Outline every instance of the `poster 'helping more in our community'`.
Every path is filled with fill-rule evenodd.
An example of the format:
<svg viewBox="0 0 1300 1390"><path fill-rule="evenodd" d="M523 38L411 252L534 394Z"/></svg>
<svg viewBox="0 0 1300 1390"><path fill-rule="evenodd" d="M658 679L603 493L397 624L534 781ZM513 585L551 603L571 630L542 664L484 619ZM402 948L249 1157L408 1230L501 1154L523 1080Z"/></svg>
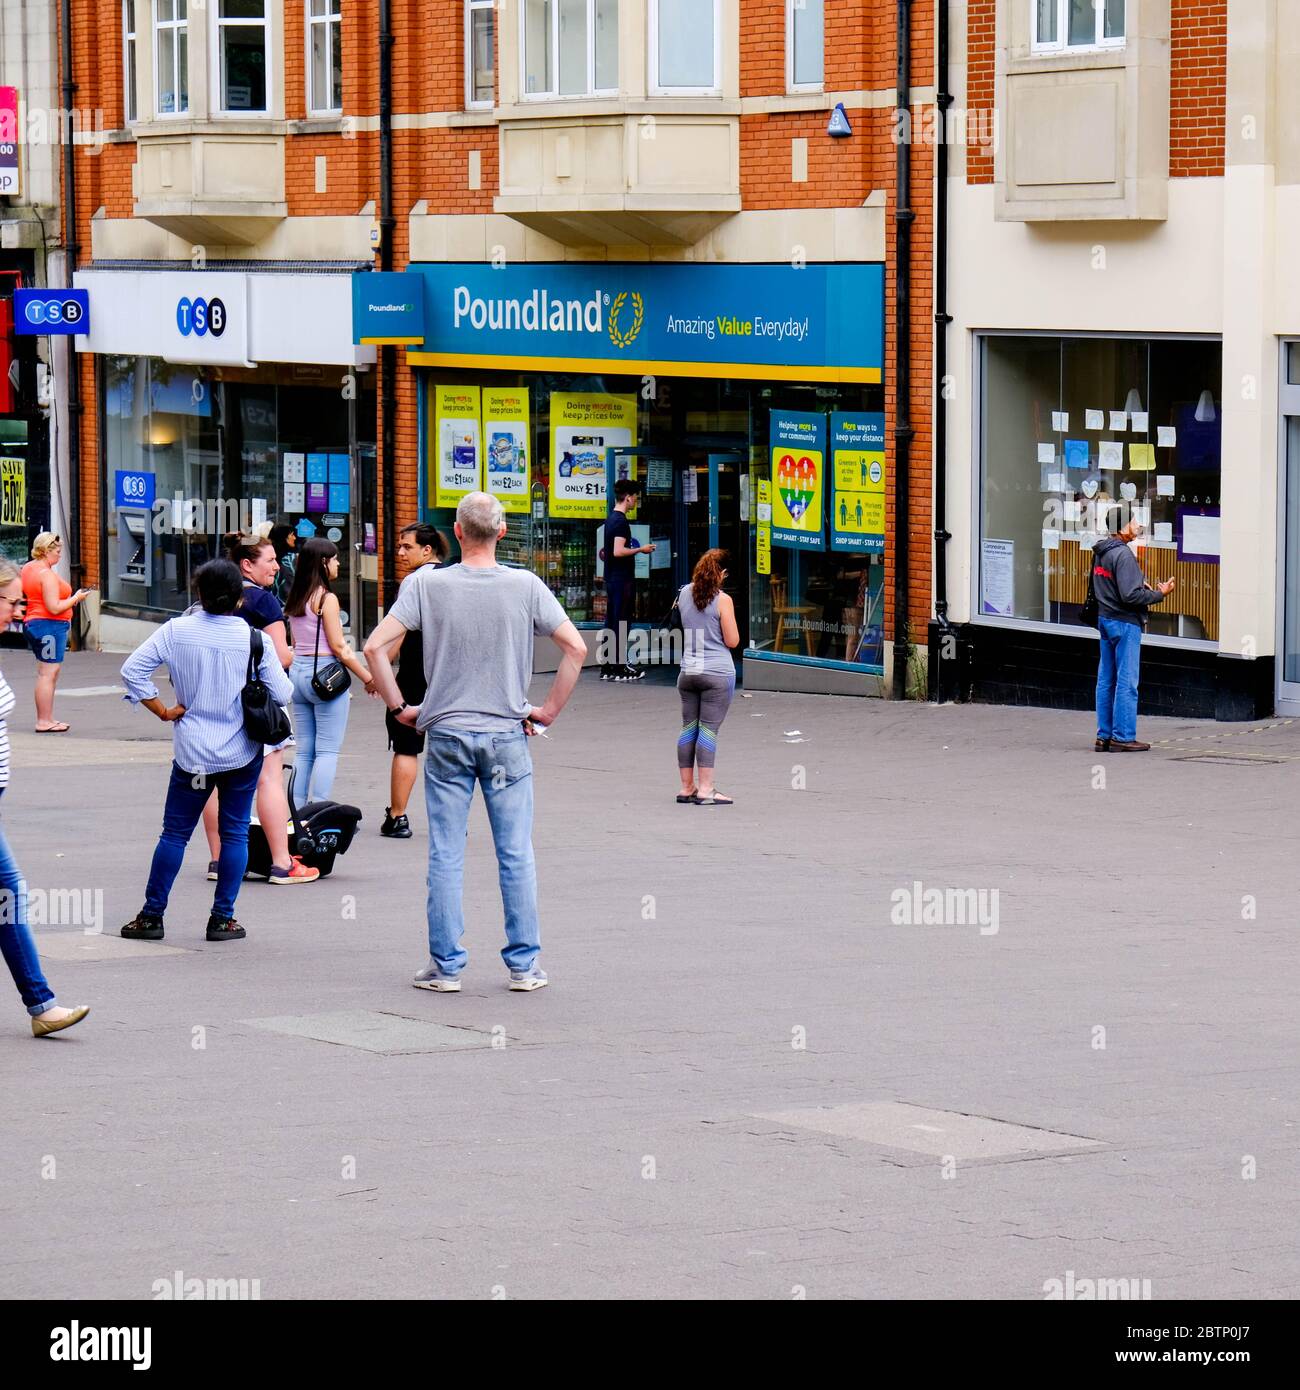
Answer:
<svg viewBox="0 0 1300 1390"><path fill-rule="evenodd" d="M772 505L771 545L796 549L824 550L823 507L826 418L824 414L774 410L770 414Z"/></svg>
<svg viewBox="0 0 1300 1390"><path fill-rule="evenodd" d="M555 393L550 396L551 475L550 480L550 516L560 518L604 518L607 510L606 451L610 448L635 444L637 403L635 396L600 393Z"/></svg>

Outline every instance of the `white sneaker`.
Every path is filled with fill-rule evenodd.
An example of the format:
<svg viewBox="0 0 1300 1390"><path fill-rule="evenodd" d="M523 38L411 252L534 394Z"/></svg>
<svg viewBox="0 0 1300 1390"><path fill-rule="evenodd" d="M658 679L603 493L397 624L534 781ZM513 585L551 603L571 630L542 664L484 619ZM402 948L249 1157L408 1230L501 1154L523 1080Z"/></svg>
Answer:
<svg viewBox="0 0 1300 1390"><path fill-rule="evenodd" d="M416 974L412 981L414 987L435 992L458 992L462 989L459 975L446 975L431 957L428 964Z"/></svg>
<svg viewBox="0 0 1300 1390"><path fill-rule="evenodd" d="M529 991L544 987L549 983L546 973L535 965L527 971L511 971L509 989L513 991Z"/></svg>

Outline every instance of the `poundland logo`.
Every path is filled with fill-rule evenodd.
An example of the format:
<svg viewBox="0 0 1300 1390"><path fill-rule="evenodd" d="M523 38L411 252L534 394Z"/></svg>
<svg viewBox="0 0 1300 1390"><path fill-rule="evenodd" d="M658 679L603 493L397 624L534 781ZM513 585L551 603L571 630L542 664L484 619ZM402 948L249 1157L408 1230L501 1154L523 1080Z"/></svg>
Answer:
<svg viewBox="0 0 1300 1390"><path fill-rule="evenodd" d="M459 329L463 323L476 330L608 334L615 346L622 348L631 344L639 334L644 317L644 304L640 294L619 293L612 301L609 292L597 291L588 298L557 298L541 287L524 297L489 297L473 295L467 286L459 285L453 289L453 329Z"/></svg>

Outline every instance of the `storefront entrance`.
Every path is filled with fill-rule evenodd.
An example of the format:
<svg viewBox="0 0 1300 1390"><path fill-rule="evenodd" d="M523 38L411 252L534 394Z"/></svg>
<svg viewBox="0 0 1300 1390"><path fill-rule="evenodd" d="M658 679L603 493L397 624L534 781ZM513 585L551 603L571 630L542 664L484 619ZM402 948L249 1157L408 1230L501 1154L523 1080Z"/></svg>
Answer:
<svg viewBox="0 0 1300 1390"><path fill-rule="evenodd" d="M1300 715L1300 343L1284 344L1280 392L1282 415L1282 468L1280 497L1282 564L1282 590L1278 597L1279 631L1276 704L1279 714Z"/></svg>

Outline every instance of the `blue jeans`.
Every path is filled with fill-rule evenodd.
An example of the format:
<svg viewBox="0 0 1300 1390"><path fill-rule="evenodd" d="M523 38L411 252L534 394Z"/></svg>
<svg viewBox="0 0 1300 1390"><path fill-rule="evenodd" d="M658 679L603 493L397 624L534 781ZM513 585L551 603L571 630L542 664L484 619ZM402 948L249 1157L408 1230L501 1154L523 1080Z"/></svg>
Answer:
<svg viewBox="0 0 1300 1390"><path fill-rule="evenodd" d="M1102 615L1099 619L1100 653L1096 693L1097 735L1099 739L1131 742L1136 739L1141 630L1137 625Z"/></svg>
<svg viewBox="0 0 1300 1390"><path fill-rule="evenodd" d="M250 813L264 758L260 750L245 767L218 773L192 774L173 764L164 811L163 830L154 853L142 912L162 919L188 843L215 786L218 795L220 851L212 914L225 920L231 916L247 864Z"/></svg>
<svg viewBox="0 0 1300 1390"><path fill-rule="evenodd" d="M27 890L25 880L0 827L0 949L29 1014L34 1016L56 1007L55 997L42 972L36 947L27 920Z"/></svg>
<svg viewBox="0 0 1300 1390"><path fill-rule="evenodd" d="M336 776L338 758L345 736L351 692L347 691L330 701L323 701L311 687L313 657L295 657L288 674L295 691L292 703L295 744L294 773L294 794L297 805L328 799ZM333 656L322 656L318 664L323 667L333 660Z"/></svg>
<svg viewBox="0 0 1300 1390"><path fill-rule="evenodd" d="M511 971L528 971L541 949L534 855L531 840L533 812L532 764L524 733L480 733L465 729L429 729L424 781L429 831L429 861L427 911L430 955L446 975L458 975L468 958L461 944L464 929L462 887L468 815L476 783L481 786L497 853L507 944L500 954Z"/></svg>

